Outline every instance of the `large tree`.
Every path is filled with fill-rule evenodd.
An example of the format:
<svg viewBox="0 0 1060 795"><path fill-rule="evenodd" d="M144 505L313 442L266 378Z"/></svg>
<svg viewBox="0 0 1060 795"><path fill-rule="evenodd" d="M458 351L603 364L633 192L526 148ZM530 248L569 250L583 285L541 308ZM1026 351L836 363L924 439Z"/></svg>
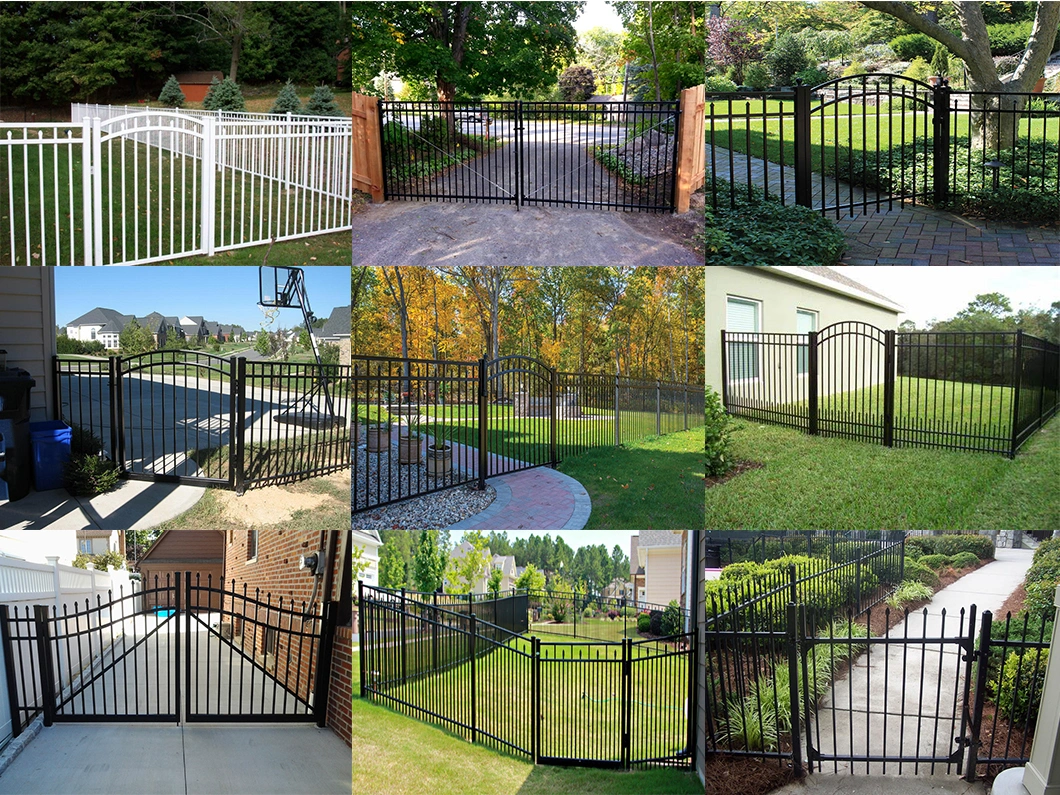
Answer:
<svg viewBox="0 0 1060 795"><path fill-rule="evenodd" d="M867 7L892 16L941 43L951 52L965 62L973 91L1004 95L998 105L1003 110L1023 110L1027 98L1019 95L1030 92L1046 65L1060 26L1060 2L1038 2L1035 17L1027 47L1013 75L1004 83L998 75L991 57L989 38L981 2L952 2L960 29L960 36L935 21L937 3L877 2L862 2ZM995 151L1012 148L1017 127L1007 119L1001 124L1002 113L972 113L978 146L984 145ZM974 94L971 99L973 110L988 107L989 97Z"/></svg>
<svg viewBox="0 0 1060 795"><path fill-rule="evenodd" d="M460 97L496 93L513 93L536 90L554 82L557 69L574 58L576 35L573 24L582 3L576 2L449 2L388 2L354 3L352 9L353 31L351 61L355 65L354 84L366 84L386 67L407 80L424 80L434 83L439 101L450 102Z"/></svg>
<svg viewBox="0 0 1060 795"><path fill-rule="evenodd" d="M676 2L642 2L638 0L617 0L612 3L626 30L624 41L626 56L630 61L647 66L651 73L652 89L651 100L675 99L679 90L703 82L706 69L706 53L704 43L707 3L681 0Z"/></svg>
<svg viewBox="0 0 1060 795"><path fill-rule="evenodd" d="M230 56L228 77L234 82L238 81L238 69L245 42L255 39L268 39L270 16L262 3L249 0L227 2L205 2L200 5L178 2L170 3L168 13L174 17L189 21L198 26L204 41L211 40L221 42L229 49Z"/></svg>

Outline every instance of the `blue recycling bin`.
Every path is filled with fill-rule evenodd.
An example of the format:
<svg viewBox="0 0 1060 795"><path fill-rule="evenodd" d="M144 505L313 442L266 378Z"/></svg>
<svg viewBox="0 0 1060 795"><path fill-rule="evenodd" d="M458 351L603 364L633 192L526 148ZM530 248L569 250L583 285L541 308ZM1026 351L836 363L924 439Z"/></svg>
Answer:
<svg viewBox="0 0 1060 795"><path fill-rule="evenodd" d="M34 486L36 492L63 488L63 470L70 457L72 433L71 427L61 420L29 423L30 439L32 447Z"/></svg>

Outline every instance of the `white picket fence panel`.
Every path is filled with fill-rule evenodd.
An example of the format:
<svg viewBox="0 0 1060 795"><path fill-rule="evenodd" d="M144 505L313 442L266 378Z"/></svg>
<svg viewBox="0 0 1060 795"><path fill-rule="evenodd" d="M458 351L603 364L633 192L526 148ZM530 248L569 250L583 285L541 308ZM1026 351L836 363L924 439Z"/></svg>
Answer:
<svg viewBox="0 0 1060 795"><path fill-rule="evenodd" d="M352 226L352 120L289 115L245 114L74 105L75 125L0 124L0 172L7 184L0 195L0 263L14 265L94 264L98 265L141 264L347 230Z"/></svg>

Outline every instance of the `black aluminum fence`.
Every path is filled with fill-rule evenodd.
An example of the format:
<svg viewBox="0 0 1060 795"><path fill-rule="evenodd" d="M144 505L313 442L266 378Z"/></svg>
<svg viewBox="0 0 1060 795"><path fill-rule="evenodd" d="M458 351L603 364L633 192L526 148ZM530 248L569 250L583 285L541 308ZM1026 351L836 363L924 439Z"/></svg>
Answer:
<svg viewBox="0 0 1060 795"><path fill-rule="evenodd" d="M714 207L734 205L738 198L758 190L786 204L796 204L840 215L892 208L903 200L944 205L953 195L1000 185L1060 196L1060 94L1006 94L953 91L944 83L934 87L911 78L887 74L867 74L839 78L814 87L799 85L788 91L718 93L706 97L707 197Z"/></svg>
<svg viewBox="0 0 1060 795"><path fill-rule="evenodd" d="M801 554L824 559L834 564L847 562L861 552L863 545L848 542L892 542L901 540L903 536L911 534L903 531L731 531L707 531L706 542L706 569L717 569L727 565L746 562L760 563L792 554Z"/></svg>
<svg viewBox="0 0 1060 795"><path fill-rule="evenodd" d="M91 360L53 359L56 416L95 438L92 452L100 452L117 463L123 478L222 486L242 493L245 488L292 482L345 469L350 466L350 366L254 362L241 358L228 359L203 352L162 350L128 357Z"/></svg>
<svg viewBox="0 0 1060 795"><path fill-rule="evenodd" d="M556 371L536 359L516 355L474 362L354 356L352 380L354 441L353 470L353 513L467 484L483 488L488 477L541 466L556 466L566 458L601 447L616 446L646 437L701 427L704 421L704 389L700 385Z"/></svg>
<svg viewBox="0 0 1060 795"><path fill-rule="evenodd" d="M676 130L678 111L677 102L649 103L628 102L606 103L490 102L460 103L380 101L381 140L383 144L384 198L602 208L648 211L673 211L677 159Z"/></svg>
<svg viewBox="0 0 1060 795"><path fill-rule="evenodd" d="M1060 393L1060 346L1019 332L887 332L865 323L845 321L808 334L722 332L723 403L731 415L798 428L812 434L871 441L890 446L931 447L1003 453L1011 457L1029 436L1056 412Z"/></svg>
<svg viewBox="0 0 1060 795"><path fill-rule="evenodd" d="M570 636L574 638L619 643L624 638L637 638L640 615L645 614L648 618L648 633L657 636L664 636L689 630L691 617L688 611L679 607L654 604L632 598L614 597L572 592L528 590L529 630L537 634ZM668 608L671 616L664 621Z"/></svg>
<svg viewBox="0 0 1060 795"><path fill-rule="evenodd" d="M468 614L404 598L397 592L360 585L358 590L361 637L361 697L376 699L408 715L440 724L469 740L530 758L533 762L623 768L658 766L689 767L695 740L696 695L693 673L694 632L639 642L627 637L618 642L554 643L518 634L480 620L475 612Z"/></svg>
<svg viewBox="0 0 1060 795"><path fill-rule="evenodd" d="M148 587L113 593L57 610L55 605L0 605L0 634L5 660L5 684L11 709L13 736L17 737L40 714L46 727L56 722L314 722L325 725L333 638L338 612L336 603L310 605L230 586L178 572L174 576L154 577Z"/></svg>

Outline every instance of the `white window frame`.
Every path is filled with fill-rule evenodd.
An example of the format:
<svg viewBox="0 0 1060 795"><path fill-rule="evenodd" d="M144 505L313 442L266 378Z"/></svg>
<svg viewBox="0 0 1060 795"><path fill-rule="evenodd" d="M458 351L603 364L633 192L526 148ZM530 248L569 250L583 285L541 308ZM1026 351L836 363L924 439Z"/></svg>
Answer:
<svg viewBox="0 0 1060 795"><path fill-rule="evenodd" d="M753 364L754 374L748 377L732 378L732 360L729 356L729 377L730 383L737 384L755 382L761 378L761 358L759 354L759 346L755 343L730 342L729 345L751 346L754 351ZM755 328L753 332L733 332L737 333L761 333L764 309L762 300L736 295L726 295L726 316L728 312L728 307L730 302L740 303L753 305L755 309Z"/></svg>
<svg viewBox="0 0 1060 795"><path fill-rule="evenodd" d="M808 346L799 345L797 348L796 367L796 375L800 378L807 377L809 372L808 359ZM813 321L813 326L812 331L819 331L819 313L817 310L807 309L803 307L796 307L796 330L798 333L798 315L804 315L812 317ZM805 350L805 368L803 368L803 353Z"/></svg>

